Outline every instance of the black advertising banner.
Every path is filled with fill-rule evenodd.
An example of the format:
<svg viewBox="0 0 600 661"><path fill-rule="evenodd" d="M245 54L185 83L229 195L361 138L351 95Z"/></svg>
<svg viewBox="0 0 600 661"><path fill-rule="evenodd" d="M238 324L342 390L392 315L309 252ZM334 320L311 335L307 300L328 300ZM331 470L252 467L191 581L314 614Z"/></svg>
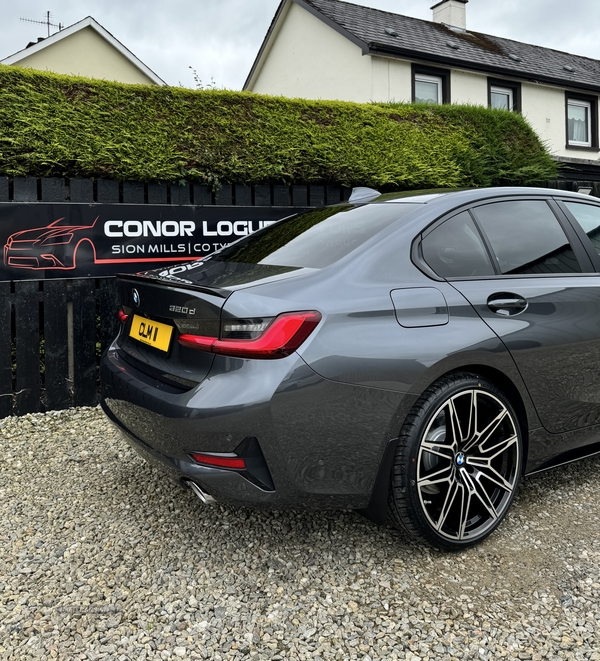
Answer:
<svg viewBox="0 0 600 661"><path fill-rule="evenodd" d="M214 207L116 204L92 204L0 203L0 243L3 247L3 257L0 267L0 280L11 280L100 276L143 271L169 264L205 257L231 242L304 209L286 207Z"/></svg>

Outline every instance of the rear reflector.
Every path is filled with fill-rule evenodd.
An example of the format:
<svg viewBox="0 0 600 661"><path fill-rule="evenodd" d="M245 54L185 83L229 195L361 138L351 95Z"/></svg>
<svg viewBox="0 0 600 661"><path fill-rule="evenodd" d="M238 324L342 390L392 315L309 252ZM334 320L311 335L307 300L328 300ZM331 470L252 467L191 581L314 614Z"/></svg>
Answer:
<svg viewBox="0 0 600 661"><path fill-rule="evenodd" d="M254 339L222 339L197 335L185 334L180 335L178 340L182 345L196 349L234 357L266 359L276 359L286 357L299 348L317 326L322 318L320 313L315 311L287 313L277 316L263 333Z"/></svg>
<svg viewBox="0 0 600 661"><path fill-rule="evenodd" d="M242 470L246 468L245 459L237 456L238 455L219 455L196 453L190 453L190 456L198 463L215 467Z"/></svg>
<svg viewBox="0 0 600 661"><path fill-rule="evenodd" d="M119 309L118 314L119 319L122 324L125 324L127 321L129 315L128 315L121 309Z"/></svg>

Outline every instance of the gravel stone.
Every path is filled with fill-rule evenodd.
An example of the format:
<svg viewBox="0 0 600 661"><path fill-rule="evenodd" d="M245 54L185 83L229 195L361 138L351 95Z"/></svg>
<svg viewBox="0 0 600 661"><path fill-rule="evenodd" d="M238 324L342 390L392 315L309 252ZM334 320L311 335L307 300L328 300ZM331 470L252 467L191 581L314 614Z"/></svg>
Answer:
<svg viewBox="0 0 600 661"><path fill-rule="evenodd" d="M173 484L133 452L97 407L0 419L0 659L148 661L162 659L260 660L455 661L515 659L600 661L600 459L593 459L523 480L517 499L502 526L481 547L447 555L412 543L390 527L380 528L353 512L267 512L220 506L206 507L190 493Z"/></svg>

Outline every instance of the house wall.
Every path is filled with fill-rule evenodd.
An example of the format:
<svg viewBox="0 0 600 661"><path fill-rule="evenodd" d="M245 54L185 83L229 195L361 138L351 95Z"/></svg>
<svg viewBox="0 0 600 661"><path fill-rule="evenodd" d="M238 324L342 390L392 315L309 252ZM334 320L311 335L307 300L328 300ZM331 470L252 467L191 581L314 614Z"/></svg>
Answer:
<svg viewBox="0 0 600 661"><path fill-rule="evenodd" d="M16 64L20 66L70 75L77 75L126 83L156 84L89 26L71 35L37 52L25 57Z"/></svg>
<svg viewBox="0 0 600 661"><path fill-rule="evenodd" d="M412 74L411 64L406 61L395 59L379 57L368 57L372 62L372 91L371 100L381 102L411 102L412 86L411 78Z"/></svg>
<svg viewBox="0 0 600 661"><path fill-rule="evenodd" d="M589 150L582 150L566 149L567 138L566 133L566 126L565 89L551 87L543 85L522 83L522 100L523 114L537 133L542 141L546 143L550 151L556 156L595 159L597 158L597 153Z"/></svg>
<svg viewBox="0 0 600 661"><path fill-rule="evenodd" d="M456 70L451 70L451 97L452 103L479 105L487 106L488 102L488 94L487 77L482 75L464 71Z"/></svg>
<svg viewBox="0 0 600 661"><path fill-rule="evenodd" d="M372 58L363 56L360 48L327 26L320 20L294 3L290 7L276 36L270 50L258 75L249 88L252 92L302 98L364 102L372 101Z"/></svg>

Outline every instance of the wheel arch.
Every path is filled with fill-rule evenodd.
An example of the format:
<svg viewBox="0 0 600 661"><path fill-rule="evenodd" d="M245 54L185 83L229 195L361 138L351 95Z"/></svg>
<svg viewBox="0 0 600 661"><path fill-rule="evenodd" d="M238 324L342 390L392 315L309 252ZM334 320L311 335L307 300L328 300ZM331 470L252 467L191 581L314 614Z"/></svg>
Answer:
<svg viewBox="0 0 600 661"><path fill-rule="evenodd" d="M529 452L529 430L531 426L529 421L527 405L518 387L513 380L500 370L488 365L474 363L457 367L435 376L436 377L421 390L424 391L439 379L460 373L468 373L483 377L496 385L508 398L516 413L522 433L523 455L521 474L525 474ZM384 451L368 506L358 512L378 524L383 525L387 520L388 496L394 459L398 438L392 433L388 435L390 439ZM411 412L416 403L417 397L409 406L403 405L398 428L395 433L398 434L406 418ZM396 424L399 418L395 418Z"/></svg>
<svg viewBox="0 0 600 661"><path fill-rule="evenodd" d="M85 247L91 248L92 252L94 263L96 259L96 249L94 244L92 240L88 237L83 237L78 240L73 250L73 267L75 268L77 265L77 254L80 248Z"/></svg>

